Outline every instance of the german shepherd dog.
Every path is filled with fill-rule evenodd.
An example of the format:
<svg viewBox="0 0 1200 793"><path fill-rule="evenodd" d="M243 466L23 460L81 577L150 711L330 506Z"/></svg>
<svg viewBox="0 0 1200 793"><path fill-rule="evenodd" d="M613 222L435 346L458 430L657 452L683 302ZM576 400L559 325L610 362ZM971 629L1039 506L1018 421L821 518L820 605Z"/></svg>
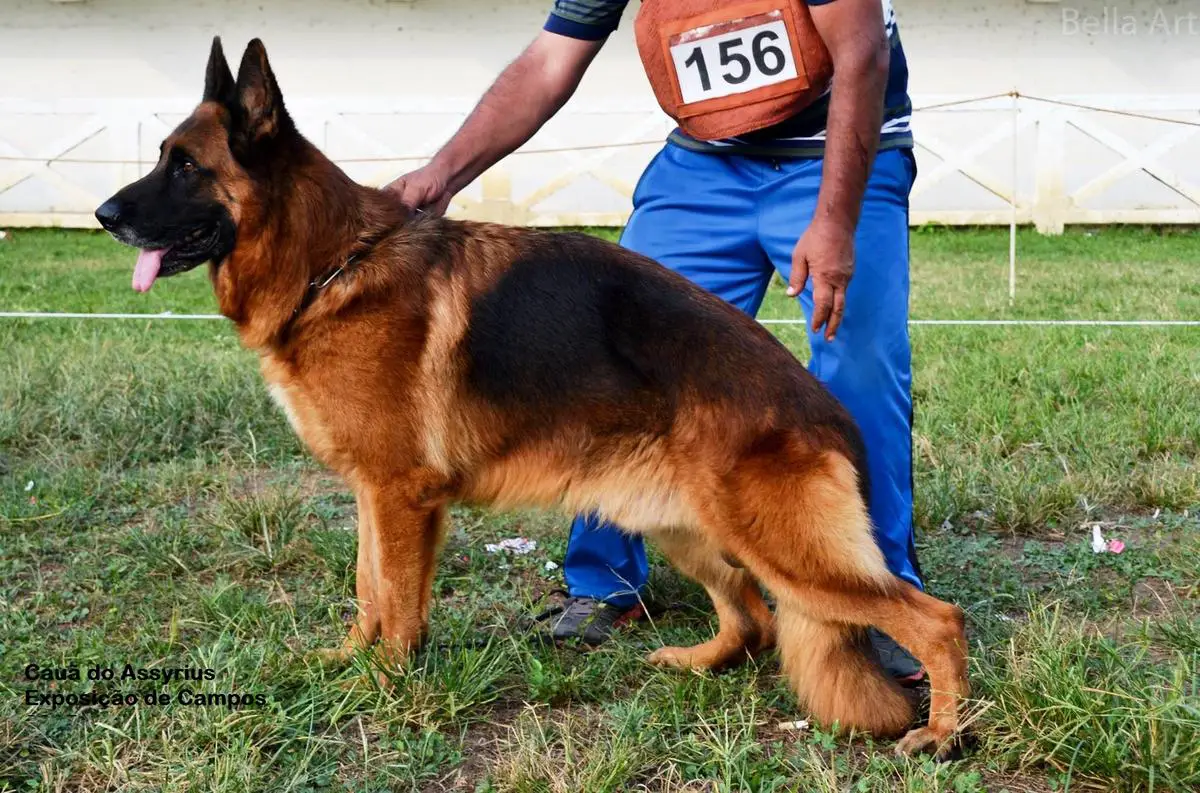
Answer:
<svg viewBox="0 0 1200 793"><path fill-rule="evenodd" d="M675 566L706 588L720 621L715 638L693 647L664 647L648 657L654 665L695 669L722 668L777 644L792 687L814 717L827 725L895 738L914 726L916 707L866 652L863 626L877 626L913 652L928 671L931 689L929 722L902 737L898 750L949 752L959 725L967 663L962 612L892 575L872 536L864 447L852 418L789 351L754 320L646 257L586 236L410 214L393 196L355 183L295 129L260 40L250 42L234 79L217 38L212 46L202 103L164 141L156 167L96 210L99 221L118 241L140 249L132 284L143 292L160 278L207 264L220 311L236 325L243 344L258 354L268 387L315 458L340 474L357 496L356 619L343 646L325 657L342 661L370 645L389 664L398 664L424 639L446 505L456 502L594 512L655 542ZM767 608L759 584L775 595L775 612Z"/></svg>

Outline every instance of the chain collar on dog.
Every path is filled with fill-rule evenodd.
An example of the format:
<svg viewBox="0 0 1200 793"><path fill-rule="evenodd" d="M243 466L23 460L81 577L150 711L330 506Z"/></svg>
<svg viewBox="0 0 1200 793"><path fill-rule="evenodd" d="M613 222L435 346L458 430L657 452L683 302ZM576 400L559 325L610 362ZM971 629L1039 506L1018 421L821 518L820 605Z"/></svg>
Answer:
<svg viewBox="0 0 1200 793"><path fill-rule="evenodd" d="M366 256L371 253L383 238L379 238L369 242L366 247L350 255L345 262L315 278L310 281L301 300L281 330L278 337L280 344L287 340L296 321L312 304L319 294L323 290L353 267Z"/></svg>
<svg viewBox="0 0 1200 793"><path fill-rule="evenodd" d="M376 248L382 241L392 234L395 229L387 229L385 232L366 242L364 246L349 256L345 262L310 281L300 303L296 307L284 326L280 331L278 338L280 343L285 342L290 335L291 330L299 316L309 308L319 294L323 290L353 267ZM414 209L415 213L423 215L428 214L420 209Z"/></svg>
<svg viewBox="0 0 1200 793"><path fill-rule="evenodd" d="M320 291L324 289L351 268L374 248L374 243L370 248L353 254L342 264L310 281L301 302L293 312L293 320L309 307L315 299Z"/></svg>
<svg viewBox="0 0 1200 793"><path fill-rule="evenodd" d="M343 274L346 270L351 268L375 247L374 241L368 248L351 255L344 263L309 282L304 299L294 312L296 316L305 310L315 298L318 293Z"/></svg>

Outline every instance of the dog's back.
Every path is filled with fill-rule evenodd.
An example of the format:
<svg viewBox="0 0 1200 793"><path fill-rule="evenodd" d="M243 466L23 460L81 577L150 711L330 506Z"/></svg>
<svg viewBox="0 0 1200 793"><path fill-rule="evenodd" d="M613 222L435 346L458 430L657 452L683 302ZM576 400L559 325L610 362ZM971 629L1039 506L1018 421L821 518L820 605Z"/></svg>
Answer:
<svg viewBox="0 0 1200 793"><path fill-rule="evenodd" d="M773 421L831 430L830 436L857 434L847 413L777 340L749 317L651 260L584 234L531 231L520 235L521 249L499 278L473 302L464 352L470 360L470 384L491 398L531 407L541 402L555 413L572 410L579 401L617 413L635 406L641 414L638 429L665 432L676 411L691 404L723 405L756 427Z"/></svg>

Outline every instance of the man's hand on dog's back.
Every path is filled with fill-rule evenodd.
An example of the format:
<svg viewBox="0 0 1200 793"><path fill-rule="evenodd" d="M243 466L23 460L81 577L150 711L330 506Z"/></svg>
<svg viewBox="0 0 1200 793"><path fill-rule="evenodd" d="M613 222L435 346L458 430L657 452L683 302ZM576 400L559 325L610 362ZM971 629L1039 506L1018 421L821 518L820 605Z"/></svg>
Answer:
<svg viewBox="0 0 1200 793"><path fill-rule="evenodd" d="M404 175L387 185L385 189L398 197L406 207L439 216L444 214L453 195L448 188L448 179L444 169L434 162Z"/></svg>
<svg viewBox="0 0 1200 793"><path fill-rule="evenodd" d="M529 140L569 99L604 42L583 40L543 31L501 74L457 132L426 166L398 178L384 188L410 208L438 215L444 213L452 197L493 165Z"/></svg>

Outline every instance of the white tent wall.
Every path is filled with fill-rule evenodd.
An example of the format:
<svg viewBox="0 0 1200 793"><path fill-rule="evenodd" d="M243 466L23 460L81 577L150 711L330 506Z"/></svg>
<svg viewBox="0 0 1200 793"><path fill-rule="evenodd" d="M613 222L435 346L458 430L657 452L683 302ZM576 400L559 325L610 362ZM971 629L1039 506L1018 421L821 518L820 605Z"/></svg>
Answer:
<svg viewBox="0 0 1200 793"><path fill-rule="evenodd" d="M551 0L161 0L0 0L0 225L93 226L91 211L107 194L151 167L160 139L198 100L209 40L220 33L234 62L249 37L262 37L300 128L360 181L380 184L416 165L451 133L493 77L539 29ZM1017 219L1053 233L1069 223L1200 223L1200 10L1195 0L1060 0L962 1L894 0L912 71L911 89L918 111L915 122L920 173L913 199L913 222L1008 224L1015 190ZM633 185L671 125L655 104L638 62L630 31L637 1L566 109L524 148L465 191L453 214L531 224L618 224L626 217ZM1032 99L1007 97L953 104L1016 90ZM1051 103L1043 99L1122 111L1122 115Z"/></svg>

